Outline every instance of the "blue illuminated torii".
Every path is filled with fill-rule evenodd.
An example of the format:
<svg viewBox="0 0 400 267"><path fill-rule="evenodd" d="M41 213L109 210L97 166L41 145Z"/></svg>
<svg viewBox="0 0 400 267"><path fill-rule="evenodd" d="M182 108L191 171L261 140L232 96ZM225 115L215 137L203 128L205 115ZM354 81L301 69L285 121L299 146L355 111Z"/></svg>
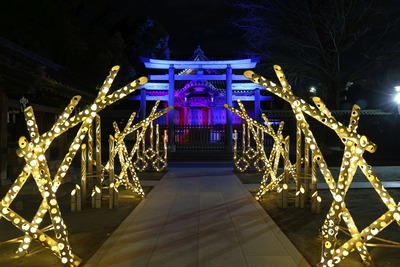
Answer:
<svg viewBox="0 0 400 267"><path fill-rule="evenodd" d="M224 102L232 107L232 101L239 98L243 101L254 101L255 120L260 119L260 100L270 100L270 97L260 97L259 86L251 82L241 74L233 74L231 70L241 70L254 69L260 58L252 58L232 60L209 60L199 46L190 60L171 60L157 59L141 57L141 60L147 69L163 69L169 72L165 74L148 76L149 82L142 88L142 92L140 98L141 103L140 114L140 118L144 119L146 115L146 100L167 100L169 106L175 106L176 102L175 100L179 101L179 90L187 89L189 87L199 85L203 87L209 87L208 92L213 91L217 97L221 89L214 88L213 83L225 83ZM226 151L232 152L232 115L230 111L223 109L225 114L226 136ZM175 151L174 140L174 127L168 127L168 141L171 151ZM167 122L169 126L174 124L174 109L168 113ZM176 83L187 81L186 85L176 91ZM211 96L209 102L217 101L217 99ZM187 101L185 96L185 102Z"/></svg>

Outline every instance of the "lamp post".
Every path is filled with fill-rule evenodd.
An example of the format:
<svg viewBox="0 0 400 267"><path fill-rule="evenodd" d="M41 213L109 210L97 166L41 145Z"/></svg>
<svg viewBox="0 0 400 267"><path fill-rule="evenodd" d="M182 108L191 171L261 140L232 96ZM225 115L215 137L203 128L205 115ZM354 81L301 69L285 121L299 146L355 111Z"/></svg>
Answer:
<svg viewBox="0 0 400 267"><path fill-rule="evenodd" d="M394 100L396 102L397 106L398 113L400 116L400 86L396 86L394 87L395 91Z"/></svg>
<svg viewBox="0 0 400 267"><path fill-rule="evenodd" d="M316 96L317 92L317 88L313 86L311 86L308 91L309 95L310 100L311 99Z"/></svg>

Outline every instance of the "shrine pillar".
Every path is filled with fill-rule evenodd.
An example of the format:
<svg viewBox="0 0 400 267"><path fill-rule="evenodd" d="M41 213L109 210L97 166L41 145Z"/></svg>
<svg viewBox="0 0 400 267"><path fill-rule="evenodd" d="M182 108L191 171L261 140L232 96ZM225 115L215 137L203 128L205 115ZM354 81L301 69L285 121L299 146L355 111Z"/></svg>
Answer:
<svg viewBox="0 0 400 267"><path fill-rule="evenodd" d="M257 87L254 91L254 119L258 122L260 122L260 89L258 88Z"/></svg>
<svg viewBox="0 0 400 267"><path fill-rule="evenodd" d="M184 113L183 118L183 124L189 124L189 119L190 115L189 112L190 114L190 109L187 105L187 104L186 102L183 110Z"/></svg>
<svg viewBox="0 0 400 267"><path fill-rule="evenodd" d="M7 131L7 125L8 103L8 97L6 93L0 89L0 186L7 184L7 168L8 164L7 159L8 148Z"/></svg>
<svg viewBox="0 0 400 267"><path fill-rule="evenodd" d="M232 131L233 133L232 124L232 113L230 110L226 109L226 116L225 137L225 151L227 152L231 152L233 151L232 140ZM232 106L232 69L230 64L227 65L226 74L226 103L230 106Z"/></svg>
<svg viewBox="0 0 400 267"><path fill-rule="evenodd" d="M174 109L171 109L168 113L168 143L169 151L171 152L175 152L176 150L175 144L174 141ZM175 88L174 89L175 82L174 78L175 80L174 74L175 76L174 66L172 63L169 68L169 79L168 100L168 105L170 106L174 106L174 94Z"/></svg>
<svg viewBox="0 0 400 267"><path fill-rule="evenodd" d="M139 116L140 120L142 120L146 119L146 89L144 88L141 89L140 106L140 111Z"/></svg>
<svg viewBox="0 0 400 267"><path fill-rule="evenodd" d="M208 122L207 122L209 125L213 125L214 123L214 111L213 113L214 109L213 104L211 104L208 108Z"/></svg>

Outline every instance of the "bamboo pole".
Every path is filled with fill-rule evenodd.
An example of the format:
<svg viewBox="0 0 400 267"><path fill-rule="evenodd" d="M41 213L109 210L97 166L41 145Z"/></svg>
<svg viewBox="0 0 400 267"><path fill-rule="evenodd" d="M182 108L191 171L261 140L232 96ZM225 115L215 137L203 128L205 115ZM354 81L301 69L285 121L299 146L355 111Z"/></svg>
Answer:
<svg viewBox="0 0 400 267"><path fill-rule="evenodd" d="M92 122L89 126L88 133L87 132L88 137L87 142L87 161L88 169L87 167L88 176L91 177L93 176L93 124ZM94 186L93 183L93 179L92 177L89 181L89 189L92 190Z"/></svg>
<svg viewBox="0 0 400 267"><path fill-rule="evenodd" d="M97 187L101 188L101 184L103 179L102 163L101 154L101 120L99 115L97 114L95 118L95 129L96 127L95 136L96 140L95 138L96 164L96 172L95 183Z"/></svg>
<svg viewBox="0 0 400 267"><path fill-rule="evenodd" d="M284 209L288 208L288 186L285 182L285 184L283 184L282 189L282 208Z"/></svg>
<svg viewBox="0 0 400 267"><path fill-rule="evenodd" d="M301 184L301 173L302 169L301 158L302 154L301 152L302 146L302 142L301 138L302 136L301 127L299 121L296 121L296 170L298 179L296 181L296 192L300 190Z"/></svg>
<svg viewBox="0 0 400 267"><path fill-rule="evenodd" d="M314 159L314 154L313 150L311 154L312 158L311 173L311 179L312 187L311 194L314 194L317 190L317 171L316 173L317 167L317 162L315 158Z"/></svg>
<svg viewBox="0 0 400 267"><path fill-rule="evenodd" d="M82 207L82 196L81 189L79 185L77 185L75 186L76 194L76 209L79 213L81 211Z"/></svg>
<svg viewBox="0 0 400 267"><path fill-rule="evenodd" d="M305 196L307 200L309 198L310 178L309 174L310 164L310 148L309 144L305 143L304 146L304 184Z"/></svg>
<svg viewBox="0 0 400 267"><path fill-rule="evenodd" d="M86 186L87 180L87 153L86 144L82 144L81 147L81 183L82 197L85 201L87 197L87 184Z"/></svg>
<svg viewBox="0 0 400 267"><path fill-rule="evenodd" d="M77 193L75 188L71 191L70 204L71 212L76 212L77 207L76 198Z"/></svg>
<svg viewBox="0 0 400 267"><path fill-rule="evenodd" d="M101 188L100 188L96 186L95 187L95 208L101 208L101 199L102 195Z"/></svg>
<svg viewBox="0 0 400 267"><path fill-rule="evenodd" d="M115 152L114 154L115 145L115 141L113 136L111 134L109 137L109 158L108 165L109 185L109 208L111 209L115 208L114 197L114 191L115 193L114 186L114 158L116 154Z"/></svg>
<svg viewBox="0 0 400 267"><path fill-rule="evenodd" d="M163 145L164 147L163 146L164 152L164 156L163 154L164 158L165 164L165 170L167 167L167 160L168 152L167 148L168 140L167 135L167 131L165 128L164 133Z"/></svg>
<svg viewBox="0 0 400 267"><path fill-rule="evenodd" d="M301 186L300 190L299 193L300 191L299 198L300 196L299 201L299 208L302 208L302 210L305 206L305 201L306 197L305 195L305 191L304 187Z"/></svg>
<svg viewBox="0 0 400 267"><path fill-rule="evenodd" d="M316 205L318 204L316 204L318 193L319 192L314 192L311 197L311 212L315 214L316 214Z"/></svg>
<svg viewBox="0 0 400 267"><path fill-rule="evenodd" d="M282 208L281 209L283 208L283 188L279 187L277 190L278 198L278 208Z"/></svg>
<svg viewBox="0 0 400 267"><path fill-rule="evenodd" d="M286 163L288 159L289 161L289 156L290 142L290 138L288 135L285 139L284 144L285 155L283 155L284 157L284 184L288 184L289 178L289 172L288 167L290 166L286 166Z"/></svg>

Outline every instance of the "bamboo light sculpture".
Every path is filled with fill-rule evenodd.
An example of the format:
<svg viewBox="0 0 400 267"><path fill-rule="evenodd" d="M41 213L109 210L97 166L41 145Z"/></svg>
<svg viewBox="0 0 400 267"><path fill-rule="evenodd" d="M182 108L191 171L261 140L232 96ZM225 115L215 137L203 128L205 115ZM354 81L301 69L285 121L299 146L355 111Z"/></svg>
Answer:
<svg viewBox="0 0 400 267"><path fill-rule="evenodd" d="M104 178L104 169L101 160L101 120L100 116L96 114L95 118L88 128L87 139L87 146L84 142L81 147L81 174L82 198L86 199L87 195L86 192L88 191L93 192L95 187L101 188ZM100 205L95 205L101 208L101 202ZM95 156L93 159L93 151Z"/></svg>
<svg viewBox="0 0 400 267"><path fill-rule="evenodd" d="M149 144L148 148L144 150L144 155L146 160L151 161L156 155L156 153L154 149L154 130L153 121L151 121L149 127ZM146 143L146 138L143 138L144 143Z"/></svg>
<svg viewBox="0 0 400 267"><path fill-rule="evenodd" d="M145 196L135 169L135 165L133 159L135 155L145 161L138 153L139 149L143 142L147 128L151 125L154 120L168 112L173 107L167 107L160 111L156 112L160 101L157 101L148 117L145 119L132 126L135 115L135 112L131 115L123 131L120 131L116 122L113 123L115 133L114 137L115 143L115 147L114 154L109 157L113 159L117 154L121 165L121 171L119 175L115 175L112 187L117 190L120 185L122 185L136 193L141 197ZM124 140L127 135L131 134L137 130L137 137L134 145L131 151L129 153L124 141ZM104 169L109 170L111 166L109 160ZM129 173L131 177L130 180Z"/></svg>
<svg viewBox="0 0 400 267"><path fill-rule="evenodd" d="M136 140L141 140L141 144L138 146L136 154L135 153L136 158L133 164L134 164L135 169L141 172L145 171L147 169L148 165L145 155L146 147L145 139L144 138L140 138L140 131L138 130L136 130Z"/></svg>
<svg viewBox="0 0 400 267"><path fill-rule="evenodd" d="M248 78L289 103L294 111L296 119L299 122L307 144L309 145L320 170L333 196L333 201L322 228L322 248L319 266L335 266L345 258L353 251L357 251L365 264L372 265L372 258L367 248L373 238L395 220L400 225L400 205L395 202L374 173L363 157L365 151L373 153L376 149L376 145L370 141L366 136L358 134L357 130L360 113L360 109L357 105L353 105L349 126L345 126L336 120L318 97L313 97L314 107L293 94L280 66L275 65L274 68L281 85L279 86L252 71L247 71L243 74ZM359 231L353 218L345 203L345 198L356 171L358 166L388 209L385 213L363 229ZM344 152L340 172L336 182L330 172L305 119L303 112L335 131L344 145ZM338 242L337 236L341 228L340 224L342 219L347 228L350 239L344 242ZM379 239L383 242L393 243L395 242Z"/></svg>
<svg viewBox="0 0 400 267"><path fill-rule="evenodd" d="M154 170L160 172L166 169L167 165L167 153L168 155L167 146L167 132L168 131L164 130L163 149L161 153L160 146L160 140L159 125L158 123L154 129L153 125L153 121L151 121L150 127L148 127L149 140L146 143L146 138L141 138L142 142L138 149L136 153L136 158L134 164L135 169L141 172L149 170ZM139 137L139 130L137 130L137 140ZM153 138L155 134L155 139ZM148 146L145 145L148 144Z"/></svg>
<svg viewBox="0 0 400 267"><path fill-rule="evenodd" d="M82 197L81 190L79 185L76 185L74 189L72 190L71 195L71 210L72 212L81 211L81 202L82 204L81 197Z"/></svg>
<svg viewBox="0 0 400 267"><path fill-rule="evenodd" d="M87 185L86 181L87 171L87 155L86 144L82 144L81 147L81 187L82 199L85 200L86 200L87 196Z"/></svg>
<svg viewBox="0 0 400 267"><path fill-rule="evenodd" d="M297 177L297 174L294 167L289 160L289 154L287 149L285 149L285 145L287 142L283 137L282 133L283 127L283 123L282 121L277 131L275 132L265 115L262 116L266 125L265 126L250 118L240 100L237 100L240 110L238 110L226 104L225 107L246 121L248 130L250 129L247 134L249 144L249 137L252 136L256 144L256 149L254 150L258 156L257 161L262 161L264 166L263 171L264 171L262 181L261 181L259 190L256 195L256 199L260 200L263 195L268 191L277 190L280 186L279 182L283 181L287 188L289 182L287 173L285 172L277 176L280 158L283 158L284 168L296 181ZM263 139L261 137L265 133L273 137L274 142L269 159L267 156L264 147ZM249 163L246 158L240 159L235 158L237 147L237 141L234 142L234 161L237 168L241 168L240 161ZM237 140L236 133L235 131L235 140ZM243 125L244 133L246 128ZM245 142L243 140L243 146L245 146ZM287 193L285 196L287 202ZM244 135L242 139L246 139Z"/></svg>
<svg viewBox="0 0 400 267"><path fill-rule="evenodd" d="M245 171L249 168L250 164L246 156L245 149L246 151L246 127L244 123L243 125L242 138L242 152L240 156L238 156L238 143L237 145L238 139L238 134L236 128L234 131L234 152L233 157L236 170L237 169L241 172Z"/></svg>
<svg viewBox="0 0 400 267"><path fill-rule="evenodd" d="M99 111L128 95L147 82L147 78L142 77L109 95L107 94L119 70L119 66L115 66L111 70L109 75L104 82L97 96L92 105L70 118L71 114L80 100L80 96L73 97L71 101L49 131L40 136L32 107L26 108L24 112L29 134L30 141L24 137L19 138L19 147L17 154L25 159L26 163L22 171L6 194L0 202L0 216L10 221L13 225L25 234L17 251L18 255L24 255L27 251L32 240L36 240L51 251L61 259L62 264L69 266L78 266L81 262L80 258L73 254L71 248L68 238L68 231L61 214L56 196L57 190L66 174L73 159L81 145L90 125ZM22 188L27 180L31 175L35 181L43 200L32 221L27 220L10 208L11 204ZM54 177L51 177L45 153L55 138L79 124L81 125L75 137L70 146L69 150L62 161ZM40 227L40 225L46 213L49 214L55 235L55 239L46 234Z"/></svg>
<svg viewBox="0 0 400 267"><path fill-rule="evenodd" d="M93 177L94 182L93 182L97 187L101 188L101 185L104 179L104 173L102 164L101 159L102 161L101 152L101 121L100 116L96 113L95 119L93 123L91 123L95 125L95 162L94 160L95 166L95 176ZM101 207L101 202L100 205Z"/></svg>
<svg viewBox="0 0 400 267"><path fill-rule="evenodd" d="M263 161L262 163L261 157L257 156L254 161L253 163L253 167L259 172L261 172L265 170L265 165ZM261 144L264 144L265 134L260 128L256 128L257 135L259 138ZM264 147L265 146L261 147L264 148ZM271 158L271 155L270 156Z"/></svg>
<svg viewBox="0 0 400 267"><path fill-rule="evenodd" d="M119 160L121 165L121 171L120 175L114 176L114 184L111 184L111 186L116 192L121 184L125 186L125 188L130 189L141 197L145 196L141 185L138 177L134 168L124 141L124 138L131 132L130 128L136 114L134 111L131 115L123 131L121 133L116 122L113 123L114 128L115 132L114 138L115 142L115 147L116 149L110 159L118 155ZM127 169L129 169L132 179L130 179L128 173ZM110 164L106 164L106 170L109 168ZM136 144L141 141L136 140Z"/></svg>
<svg viewBox="0 0 400 267"><path fill-rule="evenodd" d="M118 190L115 190L114 186L115 172L114 166L114 162L115 152L114 154L115 146L115 139L111 134L109 137L109 158L107 172L108 170L109 184L108 188L109 190L109 209L117 208L119 206L118 195Z"/></svg>
<svg viewBox="0 0 400 267"><path fill-rule="evenodd" d="M235 168L241 172L244 172L252 167L253 167L260 172L264 170L265 168L264 162L261 159L263 155L259 154L264 152L256 150L262 146L256 146L256 148L253 148L252 143L252 133L250 128L247 124L243 124L242 137L242 151L240 157L237 147L238 137L237 130L234 131L234 143L235 141L234 148L234 160ZM257 130L257 135L261 143L264 143L264 133Z"/></svg>
<svg viewBox="0 0 400 267"><path fill-rule="evenodd" d="M166 170L167 166L167 157L168 153L167 148L167 130L165 130L164 129L162 141L163 139L163 150L161 153L160 148L160 139L159 124L156 124L155 132L156 136L155 141L155 152L152 162L151 160L151 165L153 169L159 172Z"/></svg>

